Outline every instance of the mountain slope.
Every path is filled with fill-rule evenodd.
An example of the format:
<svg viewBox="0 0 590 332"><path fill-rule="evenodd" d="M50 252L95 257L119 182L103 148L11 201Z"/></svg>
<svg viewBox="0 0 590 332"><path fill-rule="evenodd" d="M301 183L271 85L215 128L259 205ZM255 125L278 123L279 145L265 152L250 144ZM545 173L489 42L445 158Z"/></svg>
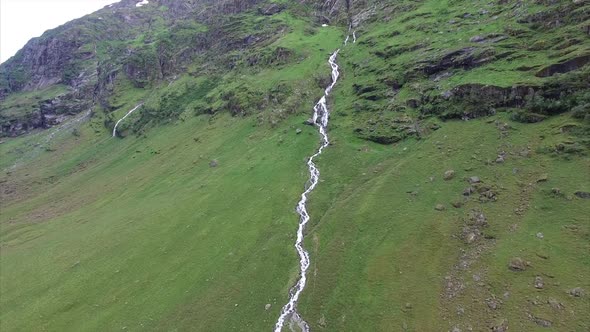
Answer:
<svg viewBox="0 0 590 332"><path fill-rule="evenodd" d="M583 331L589 328L590 227L589 128L588 3L581 1L329 1L325 2L229 1L216 2L159 0L138 8L135 1L125 1L49 32L0 67L4 83L0 109L4 136L1 151L0 312L3 330L195 330L214 331L271 330L299 273L294 247L298 217L294 209L308 177L305 160L320 143L316 129L305 124L329 79L328 55L337 48L341 75L329 101L331 144L317 160L322 177L309 202L310 221L304 242L313 263L297 310L313 330L535 331L547 326L558 331ZM70 44L48 62L32 61L56 43ZM115 122L141 102L142 106L117 127L117 137L110 137ZM357 42L342 45L345 36L353 32Z"/></svg>

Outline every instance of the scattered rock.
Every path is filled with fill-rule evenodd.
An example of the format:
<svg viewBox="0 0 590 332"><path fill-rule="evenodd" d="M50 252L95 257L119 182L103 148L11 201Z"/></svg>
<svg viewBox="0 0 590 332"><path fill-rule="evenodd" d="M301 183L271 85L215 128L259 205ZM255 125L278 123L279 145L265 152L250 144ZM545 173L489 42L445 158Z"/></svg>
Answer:
<svg viewBox="0 0 590 332"><path fill-rule="evenodd" d="M236 303L234 306L237 307L240 305Z"/></svg>
<svg viewBox="0 0 590 332"><path fill-rule="evenodd" d="M438 204L435 206L435 210L439 211L443 211L445 210L445 206L442 204Z"/></svg>
<svg viewBox="0 0 590 332"><path fill-rule="evenodd" d="M561 194L561 190L558 188L552 188L551 191L551 193L555 195L559 195Z"/></svg>
<svg viewBox="0 0 590 332"><path fill-rule="evenodd" d="M266 304L265 306L265 310L269 310L271 308L271 304Z"/></svg>
<svg viewBox="0 0 590 332"><path fill-rule="evenodd" d="M537 325L544 327L550 327L552 326L552 322L548 320L536 317L534 317L533 320Z"/></svg>
<svg viewBox="0 0 590 332"><path fill-rule="evenodd" d="M299 128L296 129L296 134L301 134L302 130Z"/></svg>
<svg viewBox="0 0 590 332"><path fill-rule="evenodd" d="M487 219L483 212L478 209L474 209L470 211L469 216L469 224L472 225L484 227L488 225Z"/></svg>
<svg viewBox="0 0 590 332"><path fill-rule="evenodd" d="M542 277L538 276L536 276L534 282L534 287L538 289L543 289L544 287L544 282Z"/></svg>
<svg viewBox="0 0 590 332"><path fill-rule="evenodd" d="M459 328L455 326L451 331L452 332L461 332L463 331Z"/></svg>
<svg viewBox="0 0 590 332"><path fill-rule="evenodd" d="M213 167L217 167L218 165L218 161L214 159L210 161L209 166L213 168Z"/></svg>
<svg viewBox="0 0 590 332"><path fill-rule="evenodd" d="M469 232L465 237L465 240L467 244L470 244L476 241L477 239L477 234L473 232Z"/></svg>
<svg viewBox="0 0 590 332"><path fill-rule="evenodd" d="M496 201L497 199L497 192L491 187L487 186L483 186L478 188L478 192L480 193L479 200L483 203L491 201Z"/></svg>
<svg viewBox="0 0 590 332"><path fill-rule="evenodd" d="M463 315L465 313L465 309L461 306L457 306L457 315Z"/></svg>
<svg viewBox="0 0 590 332"><path fill-rule="evenodd" d="M468 196L475 192L475 188L471 187L468 187L463 190L463 194L464 196Z"/></svg>
<svg viewBox="0 0 590 332"><path fill-rule="evenodd" d="M314 122L312 118L310 118L306 120L302 123L306 125L314 126Z"/></svg>
<svg viewBox="0 0 590 332"><path fill-rule="evenodd" d="M479 183L481 182L480 178L476 176L473 176L468 179L468 181L469 183L474 184Z"/></svg>
<svg viewBox="0 0 590 332"><path fill-rule="evenodd" d="M495 161L495 163L504 163L505 161L504 156L500 155L498 155Z"/></svg>
<svg viewBox="0 0 590 332"><path fill-rule="evenodd" d="M545 172L545 174L543 174L540 176L539 177L536 181L537 182L546 182L548 180L548 176Z"/></svg>
<svg viewBox="0 0 590 332"><path fill-rule="evenodd" d="M546 302L554 309L557 310L562 310L564 307L564 305L553 298L548 298L550 299Z"/></svg>
<svg viewBox="0 0 590 332"><path fill-rule="evenodd" d="M541 239L545 238L544 237L543 233L539 232L536 234L537 239L538 238Z"/></svg>
<svg viewBox="0 0 590 332"><path fill-rule="evenodd" d="M527 265L526 262L519 257L516 257L512 258L509 264L509 269L513 271L523 271L525 270Z"/></svg>
<svg viewBox="0 0 590 332"><path fill-rule="evenodd" d="M472 37L468 40L471 42L475 42L476 43L481 42L485 40L485 37L478 35Z"/></svg>
<svg viewBox="0 0 590 332"><path fill-rule="evenodd" d="M577 287L572 289L569 291L569 294L575 297L581 297L585 295L585 291L581 287Z"/></svg>
<svg viewBox="0 0 590 332"><path fill-rule="evenodd" d="M501 303L500 300L498 300L494 298L487 298L485 302L490 309L495 310L499 308Z"/></svg>
<svg viewBox="0 0 590 332"><path fill-rule="evenodd" d="M445 180L451 180L453 177L454 179L455 171L453 170L448 170L444 173L443 178Z"/></svg>
<svg viewBox="0 0 590 332"><path fill-rule="evenodd" d="M492 332L504 332L508 331L508 321L505 319L503 319L491 327Z"/></svg>
<svg viewBox="0 0 590 332"><path fill-rule="evenodd" d="M590 192L578 191L577 191L573 194L576 196L580 198L586 199L590 199Z"/></svg>
<svg viewBox="0 0 590 332"><path fill-rule="evenodd" d="M463 202L459 200L451 202L451 205L455 208L461 208L463 206Z"/></svg>

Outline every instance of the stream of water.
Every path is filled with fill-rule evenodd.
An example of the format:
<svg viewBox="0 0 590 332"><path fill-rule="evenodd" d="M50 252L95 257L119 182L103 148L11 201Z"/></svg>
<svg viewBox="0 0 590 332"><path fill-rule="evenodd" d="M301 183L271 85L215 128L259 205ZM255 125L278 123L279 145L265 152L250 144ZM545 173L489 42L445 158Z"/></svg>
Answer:
<svg viewBox="0 0 590 332"><path fill-rule="evenodd" d="M300 278L290 291L290 297L288 302L283 308L275 326L275 332L281 331L287 319L290 319L292 323L298 325L301 330L305 332L309 331L309 326L300 316L296 310L296 306L301 293L305 287L307 280L307 271L310 265L309 253L303 248L304 233L305 227L310 219L306 204L309 194L314 190L318 183L320 176L319 170L313 160L320 155L329 144L329 138L327 133L327 129L330 113L326 103L327 96L329 95L337 81L340 73L336 60L339 50L338 48L329 58L328 62L331 68L332 83L325 90L323 95L314 107L312 121L317 126L321 137L320 146L316 152L307 161L310 176L309 183L306 190L301 194L301 198L297 205L297 212L300 218L295 247L300 259Z"/></svg>
<svg viewBox="0 0 590 332"><path fill-rule="evenodd" d="M113 137L117 136L116 135L116 131L117 127L119 124L121 122L132 113L141 106L143 105L142 103L137 105L132 109L127 113L127 114L117 121L113 129L112 136Z"/></svg>

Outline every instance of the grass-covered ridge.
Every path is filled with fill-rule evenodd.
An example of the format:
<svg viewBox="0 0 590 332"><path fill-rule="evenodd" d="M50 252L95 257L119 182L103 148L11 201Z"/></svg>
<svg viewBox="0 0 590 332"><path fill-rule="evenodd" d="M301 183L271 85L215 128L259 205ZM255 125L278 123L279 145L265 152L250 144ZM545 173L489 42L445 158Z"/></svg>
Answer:
<svg viewBox="0 0 590 332"><path fill-rule="evenodd" d="M140 25L97 43L96 56L78 64L79 68L98 68L96 98L92 112L73 114L70 121L18 137L2 139L0 165L0 318L2 330L97 331L192 331L271 331L298 273L298 259L293 247L297 224L296 203L308 177L305 160L319 144L316 128L304 124L329 80L328 55L338 47L341 76L328 102L332 111L329 130L331 144L317 161L322 177L308 204L312 218L304 240L313 261L298 310L314 331L587 331L590 327L589 204L590 180L588 94L588 3L577 1L352 1L348 13L343 2L234 1L186 2L156 0L141 8L125 1L123 12ZM59 85L30 92L9 94L0 106L3 115L25 114L41 101L71 94L71 87ZM91 15L79 33L80 37L120 30L116 20L99 12ZM118 126L118 137L110 137L114 123L140 102L144 105ZM358 41L343 46L348 14ZM95 52L93 45L82 45L77 54ZM192 9L203 16L183 16Z"/></svg>

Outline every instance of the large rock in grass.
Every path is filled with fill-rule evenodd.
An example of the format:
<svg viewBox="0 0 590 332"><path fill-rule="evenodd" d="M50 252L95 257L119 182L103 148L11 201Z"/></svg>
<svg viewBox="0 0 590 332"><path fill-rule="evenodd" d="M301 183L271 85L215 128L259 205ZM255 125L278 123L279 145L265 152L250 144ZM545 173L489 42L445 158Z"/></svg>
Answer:
<svg viewBox="0 0 590 332"><path fill-rule="evenodd" d="M454 179L455 171L453 170L448 170L444 173L443 178L445 180L451 180L453 177Z"/></svg>
<svg viewBox="0 0 590 332"><path fill-rule="evenodd" d="M474 184L482 182L480 178L476 176L473 176L469 178L468 181L470 184Z"/></svg>
<svg viewBox="0 0 590 332"><path fill-rule="evenodd" d="M526 270L527 265L526 261L525 261L519 257L515 257L511 259L508 266L510 270L518 272Z"/></svg>
<svg viewBox="0 0 590 332"><path fill-rule="evenodd" d="M585 295L585 293L584 289L580 287L578 287L571 289L569 292L569 294L575 297L581 297Z"/></svg>
<svg viewBox="0 0 590 332"><path fill-rule="evenodd" d="M534 282L534 287L537 289L543 289L544 287L544 281L542 277L538 276L536 276Z"/></svg>

